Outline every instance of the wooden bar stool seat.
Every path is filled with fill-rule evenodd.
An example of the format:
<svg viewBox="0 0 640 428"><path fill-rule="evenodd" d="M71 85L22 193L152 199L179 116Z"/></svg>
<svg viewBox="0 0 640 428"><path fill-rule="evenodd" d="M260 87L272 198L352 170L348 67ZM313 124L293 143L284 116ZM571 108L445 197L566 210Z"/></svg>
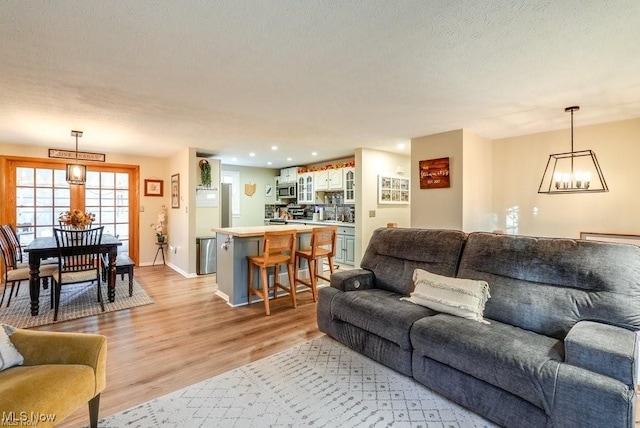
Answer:
<svg viewBox="0 0 640 428"><path fill-rule="evenodd" d="M299 283L311 288L314 302L317 301L317 286L318 278L322 279L326 281L331 281L328 277L323 276L322 263L322 259L327 258L331 275L334 271L334 264L333 262L337 236L337 226L327 226L325 227L318 227L312 229L310 248L296 251L296 269L294 281L296 285ZM309 280L299 278L300 263L300 259L306 259L309 273Z"/></svg>
<svg viewBox="0 0 640 428"><path fill-rule="evenodd" d="M263 299L266 315L270 315L269 295L269 291L273 289L273 298L277 298L277 290L281 289L290 294L292 301L293 307L297 308L293 267L295 259L296 235L295 231L276 231L272 232L265 232L264 237L263 254L256 256L247 256L249 269L248 276L248 304L252 304L252 296L255 295ZM282 265L286 266L288 277L288 286L279 282L279 272ZM254 286L254 267L258 267L260 271L261 287ZM273 285L270 286L268 280L268 268L273 267Z"/></svg>

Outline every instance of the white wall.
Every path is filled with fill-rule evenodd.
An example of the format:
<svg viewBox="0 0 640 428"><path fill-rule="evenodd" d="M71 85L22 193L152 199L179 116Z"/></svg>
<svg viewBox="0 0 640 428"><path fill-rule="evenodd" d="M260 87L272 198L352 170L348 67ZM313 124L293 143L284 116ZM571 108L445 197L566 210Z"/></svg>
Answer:
<svg viewBox="0 0 640 428"><path fill-rule="evenodd" d="M279 170L268 168L245 167L228 165L221 165L222 171L238 171L240 176L240 216L232 218L232 226L234 227L263 225L265 213L265 204L275 204L275 178L279 174ZM251 196L245 194L245 184L256 184L256 192ZM265 188L266 184L273 185L272 196L265 196Z"/></svg>
<svg viewBox="0 0 640 428"><path fill-rule="evenodd" d="M447 132L411 139L411 160L412 164L411 175L411 227L451 229L462 230L464 226L463 219L463 130L455 130ZM419 170L419 161L449 157L450 179L450 187L438 189L420 189Z"/></svg>
<svg viewBox="0 0 640 428"><path fill-rule="evenodd" d="M356 265L359 263L373 231L380 227L386 227L387 223L397 223L399 227L409 227L411 223L411 212L410 205L392 205L378 204L378 175L382 174L394 176L408 176L411 169L411 157L388 152L366 149L358 149L355 156L356 170L356 179L355 183L357 207L356 212L356 242L355 255ZM404 175L397 174L398 167L404 171ZM374 218L369 216L370 210L376 213Z"/></svg>
<svg viewBox="0 0 640 428"><path fill-rule="evenodd" d="M637 189L640 182L640 118L631 120L574 128L574 150L590 149L595 151L610 191L605 193L553 195L537 194L538 188L550 153L570 152L570 129L497 140L493 142L493 204L498 229L506 229L506 210L517 210L518 234L578 238L581 231L609 233L640 234L640 200Z"/></svg>
<svg viewBox="0 0 640 428"><path fill-rule="evenodd" d="M463 185L462 200L463 198L462 231L492 231L496 229L496 219L494 215L492 206L493 198L492 182L493 170L493 160L492 141L467 131L463 129L463 175L462 179Z"/></svg>

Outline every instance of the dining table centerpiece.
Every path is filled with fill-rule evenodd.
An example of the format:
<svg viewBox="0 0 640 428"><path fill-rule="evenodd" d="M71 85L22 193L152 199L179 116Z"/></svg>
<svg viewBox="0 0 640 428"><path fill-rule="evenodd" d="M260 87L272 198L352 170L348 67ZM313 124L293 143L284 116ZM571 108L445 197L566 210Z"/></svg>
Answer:
<svg viewBox="0 0 640 428"><path fill-rule="evenodd" d="M63 225L79 229L84 229L91 226L96 217L94 213L88 212L78 209L73 209L73 210L62 212L58 218L60 224Z"/></svg>
<svg viewBox="0 0 640 428"><path fill-rule="evenodd" d="M167 228L167 219L166 206L162 205L157 217L156 222L151 224L151 226L154 230L156 234L156 238L158 243L164 243L166 238Z"/></svg>

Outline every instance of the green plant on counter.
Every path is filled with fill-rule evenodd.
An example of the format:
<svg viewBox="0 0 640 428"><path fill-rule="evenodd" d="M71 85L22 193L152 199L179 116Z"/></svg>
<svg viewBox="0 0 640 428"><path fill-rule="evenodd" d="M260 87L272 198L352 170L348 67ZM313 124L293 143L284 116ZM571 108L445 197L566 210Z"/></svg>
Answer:
<svg viewBox="0 0 640 428"><path fill-rule="evenodd" d="M208 188L211 186L211 167L210 163L206 160L202 159L199 163L200 170L201 180L202 185Z"/></svg>

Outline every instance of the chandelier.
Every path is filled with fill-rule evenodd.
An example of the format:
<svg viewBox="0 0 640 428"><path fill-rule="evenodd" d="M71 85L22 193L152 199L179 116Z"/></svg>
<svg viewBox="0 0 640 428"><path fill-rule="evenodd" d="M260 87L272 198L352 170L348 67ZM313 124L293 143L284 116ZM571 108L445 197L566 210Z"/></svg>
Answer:
<svg viewBox="0 0 640 428"><path fill-rule="evenodd" d="M75 137L76 144L75 149L75 163L66 165L66 180L69 184L80 185L84 185L86 181L86 166L78 163L78 138L83 136L83 132L81 131L72 130L70 135Z"/></svg>
<svg viewBox="0 0 640 428"><path fill-rule="evenodd" d="M539 188L538 193L543 194L559 194L574 193L597 192L607 192L608 188L596 156L592 150L588 150L574 151L573 124L573 112L579 110L579 106L573 106L565 108L565 112L571 112L571 152L550 154Z"/></svg>

